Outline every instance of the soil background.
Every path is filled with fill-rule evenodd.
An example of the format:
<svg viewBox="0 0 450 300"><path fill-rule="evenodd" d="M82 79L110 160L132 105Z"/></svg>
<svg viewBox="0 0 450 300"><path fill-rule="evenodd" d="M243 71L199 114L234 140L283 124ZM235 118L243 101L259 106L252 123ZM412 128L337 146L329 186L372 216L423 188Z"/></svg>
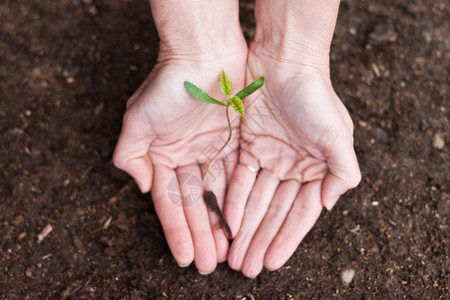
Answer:
<svg viewBox="0 0 450 300"><path fill-rule="evenodd" d="M175 298L196 299L449 299L449 190L450 174L449 135L450 6L447 0L393 0L371 1L346 0L342 2L331 55L331 68L334 87L352 115L355 125L355 146L363 176L361 184L342 198L331 212L323 212L317 223L285 266L274 272L263 271L256 279L249 279L222 264L209 276L200 276L193 265L181 270L171 256L148 194L142 195L130 177L113 166L111 156L119 133L126 101L154 66L158 50L158 38L146 0L0 0L0 299L171 299ZM254 32L253 3L241 0L241 24L247 38ZM349 284L344 284L341 275L351 269L356 273ZM38 236L49 224L53 229L39 244Z"/></svg>

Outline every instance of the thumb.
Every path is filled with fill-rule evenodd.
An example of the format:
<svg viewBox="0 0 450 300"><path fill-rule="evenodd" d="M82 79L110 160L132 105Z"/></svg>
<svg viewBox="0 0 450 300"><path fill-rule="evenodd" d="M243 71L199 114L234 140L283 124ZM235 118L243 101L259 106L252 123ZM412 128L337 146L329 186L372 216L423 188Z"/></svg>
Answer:
<svg viewBox="0 0 450 300"><path fill-rule="evenodd" d="M332 146L332 148L326 157L329 170L323 182L321 194L322 194L322 204L327 210L331 210L342 194L358 185L361 179L361 176L356 155L353 148L353 139L350 137L350 141L344 142L340 141L335 145Z"/></svg>
<svg viewBox="0 0 450 300"><path fill-rule="evenodd" d="M151 127L146 119L135 106L130 106L124 116L122 130L114 152L113 159L114 163L118 168L123 170L133 177L142 192L144 193L148 192L151 188L153 173L153 168L150 156L148 154L149 147L153 139L153 135Z"/></svg>

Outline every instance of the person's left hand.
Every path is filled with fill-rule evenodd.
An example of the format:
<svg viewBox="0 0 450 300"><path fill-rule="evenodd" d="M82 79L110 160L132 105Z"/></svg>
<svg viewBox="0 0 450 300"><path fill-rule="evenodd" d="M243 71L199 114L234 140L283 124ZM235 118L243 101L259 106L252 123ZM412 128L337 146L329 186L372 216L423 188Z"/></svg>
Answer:
<svg viewBox="0 0 450 300"><path fill-rule="evenodd" d="M240 161L232 176L225 204L225 215L232 231L235 236L228 255L228 261L231 268L242 271L247 277L254 277L259 274L263 267L274 270L282 266L294 252L303 238L313 226L320 214L323 206L330 209L342 194L359 183L360 174L356 157L353 147L353 125L348 112L333 90L328 74L319 72L315 69L292 64L256 53L253 48L248 55L247 83L262 75L265 77L265 83L261 91L246 99L246 121L241 124L241 138Z"/></svg>

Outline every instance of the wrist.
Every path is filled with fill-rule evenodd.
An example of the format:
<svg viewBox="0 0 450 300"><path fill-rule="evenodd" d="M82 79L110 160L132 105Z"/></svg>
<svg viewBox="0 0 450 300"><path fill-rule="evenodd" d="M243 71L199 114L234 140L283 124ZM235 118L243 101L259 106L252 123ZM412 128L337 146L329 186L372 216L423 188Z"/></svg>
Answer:
<svg viewBox="0 0 450 300"><path fill-rule="evenodd" d="M264 39L252 41L249 48L253 55L261 58L265 58L281 66L285 66L288 68L294 68L300 71L324 75L328 78L330 76L329 63L330 58L329 55L329 50L319 51L314 50L297 46L296 49L288 45L275 45L271 42Z"/></svg>
<svg viewBox="0 0 450 300"><path fill-rule="evenodd" d="M194 60L207 60L229 55L236 52L238 48L240 51L246 43L239 24L238 1L216 1L196 0L188 1L166 0L150 0L153 17L158 33L160 40L160 49L159 60L186 58Z"/></svg>
<svg viewBox="0 0 450 300"><path fill-rule="evenodd" d="M299 0L293 1L289 0L273 2L269 0L257 0L255 9L256 23L255 35L251 46L253 51L258 54L273 58L282 62L305 65L323 69L329 69L329 53L340 1L338 0Z"/></svg>
<svg viewBox="0 0 450 300"><path fill-rule="evenodd" d="M161 40L159 46L158 62L162 62L172 60L184 60L196 62L201 62L216 61L233 56L246 56L248 49L244 36L238 36L234 37L230 36L217 41L212 41L207 38L199 38L194 42L185 42L180 39L174 39L168 42Z"/></svg>

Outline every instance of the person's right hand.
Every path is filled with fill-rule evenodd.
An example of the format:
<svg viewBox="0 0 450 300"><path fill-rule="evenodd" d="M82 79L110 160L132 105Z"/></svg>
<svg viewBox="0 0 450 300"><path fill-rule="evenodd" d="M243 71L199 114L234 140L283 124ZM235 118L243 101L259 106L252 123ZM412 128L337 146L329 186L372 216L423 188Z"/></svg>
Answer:
<svg viewBox="0 0 450 300"><path fill-rule="evenodd" d="M204 103L192 97L184 88L184 81L190 81L218 100L224 101L219 86L222 67L239 91L243 87L245 76L245 66L247 55L247 46L242 38L242 43L233 45L233 49L220 56L211 54L210 59L193 60L177 56L158 63L145 81L128 101L121 134L114 153L114 163L133 177L143 192L151 191L153 201L168 243L174 257L180 266L187 266L194 260L198 270L204 274L215 270L217 262L225 262L228 249L228 241L222 230L215 227L216 217L208 211L202 198L202 174L201 165L205 166L227 137L228 130L224 107ZM233 138L226 150L226 155L215 164L206 185L214 192L221 207L227 190L227 174L231 175L236 159L237 138ZM237 133L238 122L232 123Z"/></svg>

